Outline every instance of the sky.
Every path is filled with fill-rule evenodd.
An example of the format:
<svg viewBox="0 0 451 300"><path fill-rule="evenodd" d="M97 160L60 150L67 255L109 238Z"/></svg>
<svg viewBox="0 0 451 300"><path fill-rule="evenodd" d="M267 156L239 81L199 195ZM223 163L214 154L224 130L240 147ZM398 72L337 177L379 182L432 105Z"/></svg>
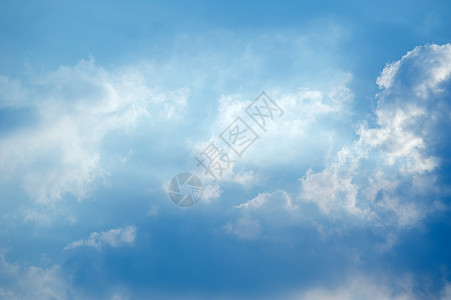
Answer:
<svg viewBox="0 0 451 300"><path fill-rule="evenodd" d="M189 1L4 1L0 2L0 299L442 299L451 299L451 6L447 1ZM180 194L192 197L182 206L171 200L177 181L182 187ZM200 182L202 197L192 188Z"/></svg>

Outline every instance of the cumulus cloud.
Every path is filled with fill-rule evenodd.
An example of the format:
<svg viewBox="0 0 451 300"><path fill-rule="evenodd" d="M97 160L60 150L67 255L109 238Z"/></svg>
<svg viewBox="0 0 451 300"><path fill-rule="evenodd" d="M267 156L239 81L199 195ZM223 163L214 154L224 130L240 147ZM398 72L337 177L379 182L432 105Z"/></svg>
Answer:
<svg viewBox="0 0 451 300"><path fill-rule="evenodd" d="M299 180L301 189L296 193L279 190L274 192L269 190L235 207L238 217L257 220L262 227L294 226L307 223L316 228L324 236L339 233L350 224L371 228L374 233L382 235L384 241L375 248L385 252L396 243L398 234L401 230L415 226L430 214L444 209L442 189L438 187L436 181L441 158L445 153L438 151L440 143L446 143L449 139L450 118L449 95L448 91L450 78L451 45L430 45L416 48L403 57L400 61L387 65L378 80L381 90L377 96L378 103L375 112L375 123L371 125L369 121L359 123L356 130L357 138L349 144L345 144L333 155L325 156L325 167L316 172L310 167Z"/></svg>
<svg viewBox="0 0 451 300"><path fill-rule="evenodd" d="M354 171L356 161L355 161L353 156L349 157L349 153L348 149L344 149L338 153L338 160L327 167L323 172L315 173L310 169L307 172L305 176L301 179L302 187L300 198L304 201L310 201L316 203L322 211L327 213L334 208L343 208L351 210L356 206L357 186L352 183L352 177L351 175Z"/></svg>
<svg viewBox="0 0 451 300"><path fill-rule="evenodd" d="M449 118L450 109L448 99L449 95L448 90L451 71L451 45L429 45L415 48L398 61L386 66L377 81L381 89L377 96L378 102L376 110L376 126L371 128L364 122L357 131L359 138L351 146L347 146L340 150L334 161L328 163L324 170L319 172L308 171L301 181L301 190L300 200L314 202L325 213L345 211L370 219L375 216L378 220L403 227L415 224L436 207L439 198L434 183L434 172L440 164L440 153L436 151L438 144L446 142L447 138L442 135L450 125Z"/></svg>
<svg viewBox="0 0 451 300"><path fill-rule="evenodd" d="M126 245L131 245L134 243L136 236L136 228L133 226L124 226L126 227L121 227L104 232L92 232L87 240L80 240L72 242L65 247L64 250L72 249L83 246L96 248L98 249L106 246L115 247Z"/></svg>

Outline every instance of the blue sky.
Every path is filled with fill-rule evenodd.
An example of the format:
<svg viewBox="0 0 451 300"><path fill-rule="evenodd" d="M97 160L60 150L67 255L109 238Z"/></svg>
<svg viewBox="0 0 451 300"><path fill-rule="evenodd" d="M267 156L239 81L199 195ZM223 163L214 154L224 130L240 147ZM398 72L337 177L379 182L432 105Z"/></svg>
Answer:
<svg viewBox="0 0 451 300"><path fill-rule="evenodd" d="M451 184L451 44L451 5L445 1L382 1L371 3L352 1L225 1L160 1L105 1L72 3L68 1L2 1L0 11L0 299L451 299ZM236 162L216 182L204 174L195 159L213 141L226 149L219 136L237 116L252 125L244 110L264 90L285 112L268 123L267 131L254 127L259 137L240 157L229 153ZM203 180L203 196L197 204L183 209L173 203L167 193L168 184L175 175L190 171Z"/></svg>

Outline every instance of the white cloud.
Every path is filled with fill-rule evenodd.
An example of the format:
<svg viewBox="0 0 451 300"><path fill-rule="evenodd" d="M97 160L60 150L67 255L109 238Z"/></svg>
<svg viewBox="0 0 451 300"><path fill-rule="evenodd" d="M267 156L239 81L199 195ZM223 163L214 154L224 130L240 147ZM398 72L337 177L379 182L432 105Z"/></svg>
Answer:
<svg viewBox="0 0 451 300"><path fill-rule="evenodd" d="M286 191L280 190L270 193L260 193L255 197L248 201L240 204L234 207L238 216L236 220L232 222L228 222L224 227L226 229L226 233L233 234L243 239L255 239L261 237L261 233L264 229L271 229L284 228L295 224L299 224L302 217L302 213L299 207L293 200L291 196Z"/></svg>
<svg viewBox="0 0 451 300"><path fill-rule="evenodd" d="M257 238L261 233L261 227L258 221L253 219L245 218L244 217L234 222L230 222L226 224L223 228L226 233L233 235L239 238L239 239L248 240Z"/></svg>
<svg viewBox="0 0 451 300"><path fill-rule="evenodd" d="M75 287L72 278L71 274L66 273L64 269L58 265L52 265L45 268L33 265L11 264L5 258L5 252L0 248L0 299L12 299L10 300L33 299L43 300L52 299L85 299L93 297L85 294L79 287ZM101 293L100 299L130 299L129 291L123 286L113 284ZM99 294L95 297L99 298Z"/></svg>
<svg viewBox="0 0 451 300"><path fill-rule="evenodd" d="M442 298L440 299L445 300L451 300L451 283L447 283L443 291L442 292Z"/></svg>
<svg viewBox="0 0 451 300"><path fill-rule="evenodd" d="M249 171L236 172L233 176L233 178L229 181L237 183L245 187L248 187L256 184L260 182L260 176L250 169Z"/></svg>
<svg viewBox="0 0 451 300"><path fill-rule="evenodd" d="M285 111L282 116L274 118L273 122L268 122L268 126L266 131L261 130L245 112L245 108L259 95L255 95L250 99L240 94L224 95L219 99L217 117L211 128L211 134L207 140L196 141L189 144L193 149L191 161L195 162L195 157L202 158L201 154L212 141L220 149L224 150L234 162L228 170L224 170L219 180L223 182L231 182L239 184L246 188L261 183L264 176L252 170L253 166L264 169L282 165L292 165L292 161L306 161L310 162L319 161L325 156L330 149L345 142L338 137L335 127L329 127L330 119L339 124L349 126L346 116L350 115L349 105L353 99L353 93L345 86L351 79L351 75L345 75L341 81L336 83L326 91L303 88L291 93L282 92L277 89L267 91L269 96ZM219 136L236 117L241 117L260 137L239 158ZM203 182L213 178L209 175L202 177ZM202 168L198 167L199 172L204 172Z"/></svg>
<svg viewBox="0 0 451 300"><path fill-rule="evenodd" d="M358 300L362 299L375 300L391 300L430 299L447 300L451 299L451 283L445 283L437 295L432 291L419 291L416 286L413 276L407 274L390 280L384 276L380 276L372 278L364 274L355 274L344 279L340 285L331 284L327 287L324 286L312 287L302 291L289 294L284 294L277 298L304 300Z"/></svg>
<svg viewBox="0 0 451 300"><path fill-rule="evenodd" d="M401 61L400 61L395 62L390 64L387 64L381 73L381 75L377 78L376 83L380 86L378 87L383 88L387 89L391 88L394 83L394 78L396 74L399 69Z"/></svg>
<svg viewBox="0 0 451 300"><path fill-rule="evenodd" d="M399 61L387 66L377 81L382 90L378 95L378 105L376 110L377 124L376 128L370 128L364 123L357 132L360 138L350 146L344 147L338 154L335 160L327 165L323 171L314 173L310 170L301 181L301 191L300 200L314 202L326 213L345 211L370 219L375 215L384 222L393 223L403 227L415 224L436 207L426 204L435 201L434 177L430 174L439 166L440 161L433 151L436 144L441 142L439 135L443 130L443 123L448 126L449 105L443 103L445 83L449 82L451 71L451 45L438 46L431 45L415 48ZM388 219L388 212L395 213L395 220Z"/></svg>
<svg viewBox="0 0 451 300"><path fill-rule="evenodd" d="M121 163L126 164L132 157L135 153L135 152L133 149L129 149L126 154L122 155L123 154L116 154L115 156Z"/></svg>
<svg viewBox="0 0 451 300"><path fill-rule="evenodd" d="M10 283L0 288L0 299L66 299L74 297L74 291L66 280L62 273L61 268L57 265L47 268L42 268L34 266L21 267L17 265L11 264L6 261L4 252L2 252L0 256L0 278L3 283Z"/></svg>
<svg viewBox="0 0 451 300"><path fill-rule="evenodd" d="M159 206L158 206L154 204L152 204L149 209L147 213L146 212L146 216L150 216L149 217L158 215L159 211Z"/></svg>
<svg viewBox="0 0 451 300"><path fill-rule="evenodd" d="M222 191L219 185L215 184L216 185L207 185L203 187L202 198L203 201L207 203L211 203L212 201L217 200L220 196Z"/></svg>
<svg viewBox="0 0 451 300"><path fill-rule="evenodd" d="M63 250L67 250L83 246L99 248L106 246L116 247L124 245L131 245L134 243L136 236L136 228L133 226L124 226L126 227L121 227L104 232L92 232L87 240L81 240L75 241L67 245Z"/></svg>
<svg viewBox="0 0 451 300"><path fill-rule="evenodd" d="M218 121L216 126L218 134L230 124L236 116L241 116L261 136L259 138L237 162L268 167L297 161L313 155L311 147L316 147L314 156L318 157L318 150L324 154L332 145L334 137L334 128L327 128L327 117L332 118L337 122L347 123L343 118L350 114L349 105L353 99L353 93L345 86L350 80L351 76L344 76L344 79L325 91L304 88L292 93L282 92L276 89L267 91L268 95L283 109L284 113L281 117L276 118L269 124L266 133L259 129L245 114L244 110L254 99L243 100L242 96L223 97L218 108ZM315 132L315 136L312 136L311 132Z"/></svg>
<svg viewBox="0 0 451 300"><path fill-rule="evenodd" d="M385 109L379 108L376 112L379 128L369 129L362 125L358 132L361 138L368 146L381 148L387 159L386 162L391 165L398 161L404 162L400 170L409 173L420 173L429 172L435 169L438 164L438 158L429 156L423 152L426 147L424 137L420 134L414 128L422 119L429 118L430 114L423 108L407 104L403 107Z"/></svg>
<svg viewBox="0 0 451 300"><path fill-rule="evenodd" d="M295 299L324 300L328 299L332 300L358 300L362 299L375 300L398 300L417 299L415 292L413 290L413 285L410 278L408 276L394 281L395 282L384 282L384 280L375 280L363 275L350 278L340 285L335 287L327 288L321 287L311 288L306 291L301 292L296 295L292 295L289 299Z"/></svg>
<svg viewBox="0 0 451 300"><path fill-rule="evenodd" d="M420 46L404 55L401 60L386 66L377 81L378 85L387 92L393 95L411 95L415 97L413 101L430 98L432 96L446 91L446 87L442 84L449 80L451 75L451 51L450 44L441 45L431 44L432 45Z"/></svg>
<svg viewBox="0 0 451 300"><path fill-rule="evenodd" d="M308 170L305 176L301 179L302 187L302 191L300 197L303 201L310 201L316 203L323 212L328 213L332 209L338 207L352 210L355 206L358 187L352 183L352 177L346 174L340 174L340 170L338 165L334 164L331 167L319 173L313 173L311 169Z"/></svg>
<svg viewBox="0 0 451 300"><path fill-rule="evenodd" d="M112 296L108 298L110 298L112 300L126 300L131 299L129 293L126 288L120 287L116 287L115 290L116 290Z"/></svg>
<svg viewBox="0 0 451 300"><path fill-rule="evenodd" d="M109 71L97 66L92 59L88 61L83 60L73 67L62 66L56 71L32 77L26 86L17 81L1 77L0 83L7 91L11 90L8 97L1 96L2 106L17 108L24 107L31 110L36 117L36 122L22 127L11 132L0 139L0 178L19 178L33 200L39 203L51 203L59 200L66 194L71 194L80 199L87 196L97 181L102 179L106 173L100 162L101 145L105 136L115 130L127 131L133 128L140 118L148 118L149 122L173 120L179 117L181 111L187 104L188 90L184 88L166 91L155 90L146 77L145 70L134 68L126 68Z"/></svg>
<svg viewBox="0 0 451 300"><path fill-rule="evenodd" d="M378 82L384 89L377 95L378 105L375 112L376 124L372 128L366 123L361 124L357 131L358 138L350 144L346 144L333 155L326 156L325 168L319 171L308 170L300 180L300 191L293 200L285 191L261 193L254 198L236 207L240 217L256 220L263 226L291 226L308 222L317 228L325 236L341 232L341 222L372 228L376 234L383 236L383 242L379 245L380 251L386 251L395 244L400 230L417 225L420 221L433 212L444 209L444 204L440 203L441 190L437 188L435 171L440 164L440 155L432 150L449 135L449 129L444 136L444 128L451 128L449 120L450 107L446 102L447 94L443 90L449 81L436 81L451 79L448 75L450 64L444 63L451 50L451 45L437 46L416 47L398 63L388 66L383 72ZM424 98L422 93L411 95L411 82L418 86L427 86L428 97ZM312 203L319 209L321 216L312 216ZM421 80L403 78L420 74ZM291 123L294 129L292 134L297 135L295 119ZM328 222L336 222L336 226L329 227ZM327 222L321 223L322 216L327 218ZM432 64L434 72L427 70ZM312 113L312 119L319 115ZM304 126L309 126L307 121L300 129ZM299 153L303 149L296 148ZM302 139L302 134L296 137Z"/></svg>
<svg viewBox="0 0 451 300"><path fill-rule="evenodd" d="M0 109L7 107L13 107L17 106L20 107L24 105L26 100L29 96L28 91L23 88L20 81L11 79L4 76L0 76Z"/></svg>
<svg viewBox="0 0 451 300"><path fill-rule="evenodd" d="M272 211L272 213L276 213L277 210L281 210L292 211L298 208L293 202L291 198L288 193L282 190L277 191L272 193L260 193L254 198L250 200L235 207L239 209L256 210L264 208Z"/></svg>

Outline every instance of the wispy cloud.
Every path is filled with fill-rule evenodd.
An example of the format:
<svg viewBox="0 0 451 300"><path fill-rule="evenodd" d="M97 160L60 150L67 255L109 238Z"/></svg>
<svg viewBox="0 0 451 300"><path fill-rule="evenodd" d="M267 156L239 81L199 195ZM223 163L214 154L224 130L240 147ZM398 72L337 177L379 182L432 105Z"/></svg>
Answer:
<svg viewBox="0 0 451 300"><path fill-rule="evenodd" d="M19 265L9 263L5 258L5 254L3 250L0 249L0 279L4 282L11 282L6 286L0 287L0 299L66 299L75 296L75 291L65 277L64 273L59 265L54 265L48 268L42 268L34 265L23 267Z"/></svg>
<svg viewBox="0 0 451 300"><path fill-rule="evenodd" d="M33 76L26 85L16 81L1 77L2 91L8 91L8 97L0 97L0 107L27 108L36 116L34 123L22 126L19 130L8 132L0 137L0 176L4 178L19 178L33 200L39 203L50 203L60 200L65 194L70 194L80 199L86 197L98 181L102 179L107 172L101 164L101 147L104 137L115 130L126 132L135 126L140 119L148 118L150 123L154 122L172 120L180 116L181 111L187 104L188 90L183 88L179 89L161 91L154 88L144 74L145 70L132 67L128 68L108 71L98 66L93 59L87 61L83 60L74 66L62 66L55 71ZM132 154L128 153L126 157L120 157L123 162Z"/></svg>
<svg viewBox="0 0 451 300"><path fill-rule="evenodd" d="M240 239L249 240L257 238L261 233L261 227L258 221L254 219L246 218L241 218L235 222L230 222L226 224L223 228L226 233L237 237Z"/></svg>
<svg viewBox="0 0 451 300"><path fill-rule="evenodd" d="M134 243L136 236L136 228L133 226L124 226L126 227L121 227L104 232L92 232L87 240L80 240L72 242L65 247L64 250L72 249L83 246L96 248L98 249L106 246L115 247L126 245L131 245Z"/></svg>

